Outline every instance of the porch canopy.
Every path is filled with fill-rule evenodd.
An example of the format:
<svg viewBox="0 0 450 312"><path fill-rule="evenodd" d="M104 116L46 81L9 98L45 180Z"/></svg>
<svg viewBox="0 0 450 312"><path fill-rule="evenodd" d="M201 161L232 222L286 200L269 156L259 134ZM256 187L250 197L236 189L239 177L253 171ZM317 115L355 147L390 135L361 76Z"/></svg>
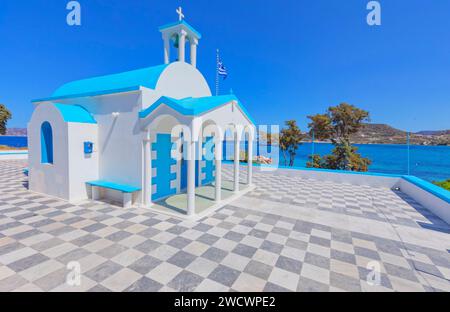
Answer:
<svg viewBox="0 0 450 312"><path fill-rule="evenodd" d="M253 159L253 142L255 130L255 125L252 119L242 104L234 94L227 95L177 99L163 96L153 103L139 112L141 129L144 133L143 145L144 149L144 204L150 207L152 192L152 153L151 144L159 133L171 134L173 138L183 142L186 149L183 154L187 162L187 215L195 215L196 160L202 159L205 152L203 148L197 148L197 142L203 142L204 137L212 137L214 144L214 152L213 156L215 165L215 201L220 203L221 199L222 144L225 139L234 141L234 170L233 189L235 193L239 192L239 174L240 144L241 140L248 140L247 149L247 160ZM247 184L252 184L252 166L248 166Z"/></svg>

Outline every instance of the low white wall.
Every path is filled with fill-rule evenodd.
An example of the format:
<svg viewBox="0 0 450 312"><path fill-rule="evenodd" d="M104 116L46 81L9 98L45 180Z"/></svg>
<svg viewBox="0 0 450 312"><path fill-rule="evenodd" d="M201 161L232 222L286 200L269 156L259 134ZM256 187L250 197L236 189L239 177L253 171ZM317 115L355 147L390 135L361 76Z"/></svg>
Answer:
<svg viewBox="0 0 450 312"><path fill-rule="evenodd" d="M0 152L0 160L11 160L28 159L28 151L20 150L14 150L10 151L4 151Z"/></svg>
<svg viewBox="0 0 450 312"><path fill-rule="evenodd" d="M402 192L411 197L416 201L436 215L450 225L450 204L445 201L410 182L403 179L402 178L399 182L398 186Z"/></svg>
<svg viewBox="0 0 450 312"><path fill-rule="evenodd" d="M396 186L400 179L399 177L381 176L375 175L332 172L317 170L288 169L286 168L277 168L275 171L269 168L261 167L253 167L263 172L281 173L285 175L292 176L299 176L303 178L307 178L319 180L324 181L329 181L339 183L345 183L357 185L365 185L375 187L379 187L392 188Z"/></svg>
<svg viewBox="0 0 450 312"><path fill-rule="evenodd" d="M450 225L450 204L432 193L406 180L401 177L364 174L357 174L332 172L317 170L307 170L297 169L277 168L274 170L270 168L258 167L254 167L254 169L264 172L281 173L288 176L296 176L323 181L329 181L339 183L345 183L357 185L364 185L374 187L395 188L399 187L401 192L409 196L437 216Z"/></svg>

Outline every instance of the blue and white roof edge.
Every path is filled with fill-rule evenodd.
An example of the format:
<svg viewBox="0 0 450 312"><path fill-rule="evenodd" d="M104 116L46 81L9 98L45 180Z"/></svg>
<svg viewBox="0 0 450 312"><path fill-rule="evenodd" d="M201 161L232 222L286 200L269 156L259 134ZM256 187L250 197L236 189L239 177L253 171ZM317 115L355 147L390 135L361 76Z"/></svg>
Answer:
<svg viewBox="0 0 450 312"><path fill-rule="evenodd" d="M132 70L124 72L72 81L65 84L60 87L49 97L36 99L32 100L32 103L36 103L86 97L97 96L119 93L138 91L144 88L155 89L161 76L170 64L163 64L160 65Z"/></svg>
<svg viewBox="0 0 450 312"><path fill-rule="evenodd" d="M243 105L235 95L229 94L231 95L214 96L195 98L176 99L165 96L160 97L158 100L147 108L139 112L139 117L143 119L147 118L161 106L164 105L185 116L201 116L213 110L233 102L237 104L236 105L250 122L255 125L255 122Z"/></svg>

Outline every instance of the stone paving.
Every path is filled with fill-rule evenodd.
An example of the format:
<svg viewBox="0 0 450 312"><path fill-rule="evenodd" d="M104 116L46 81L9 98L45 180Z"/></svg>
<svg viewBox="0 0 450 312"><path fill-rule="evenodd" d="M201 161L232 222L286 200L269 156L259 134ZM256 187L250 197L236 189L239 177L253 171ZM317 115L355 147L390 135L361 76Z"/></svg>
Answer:
<svg viewBox="0 0 450 312"><path fill-rule="evenodd" d="M76 205L27 190L27 177L21 173L27 162L17 161L0 161L0 291L450 291L450 227L404 194L387 189L317 181L254 170L255 190L197 222L179 219L144 209L133 208L128 210L102 202L85 201ZM73 279L73 264L81 266L81 282L79 286L71 286L65 281ZM373 280L376 267L380 268L379 283L367 283ZM231 176L230 166L224 165L224 177Z"/></svg>

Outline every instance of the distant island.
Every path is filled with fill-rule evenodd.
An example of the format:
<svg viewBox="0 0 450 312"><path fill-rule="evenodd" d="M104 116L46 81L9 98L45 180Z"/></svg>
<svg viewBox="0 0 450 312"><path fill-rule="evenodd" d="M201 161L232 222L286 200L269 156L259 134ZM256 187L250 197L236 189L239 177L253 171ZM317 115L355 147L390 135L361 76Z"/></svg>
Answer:
<svg viewBox="0 0 450 312"><path fill-rule="evenodd" d="M25 128L8 128L6 131L5 137L6 136L27 136L27 129Z"/></svg>
<svg viewBox="0 0 450 312"><path fill-rule="evenodd" d="M385 124L365 124L362 130L357 134L352 137L352 142L356 144L406 144L407 131L400 130ZM440 130L438 131L421 131L410 134L410 143L413 145L445 145L450 146L450 130ZM6 136L27 136L27 128L8 128L7 131ZM311 141L311 137L306 133L304 141ZM264 134L261 138L261 142L266 142Z"/></svg>
<svg viewBox="0 0 450 312"><path fill-rule="evenodd" d="M406 144L407 138L407 132L402 130L397 129L385 124L365 124L363 129L357 134L352 137L352 141L357 144ZM450 130L442 130L440 131L422 131L410 134L410 143L413 145L450 145Z"/></svg>
<svg viewBox="0 0 450 312"><path fill-rule="evenodd" d="M362 130L355 135L352 136L351 141L356 144L406 144L407 140L407 131L400 130L385 124L365 124ZM421 131L410 134L410 144L412 145L439 146L437 145L450 146L450 130L441 130L437 131ZM307 132L303 141L306 142L311 142L311 137ZM261 142L266 143L266 136L263 134L260 139ZM275 135L275 142L278 139ZM323 143L329 143L328 141Z"/></svg>

